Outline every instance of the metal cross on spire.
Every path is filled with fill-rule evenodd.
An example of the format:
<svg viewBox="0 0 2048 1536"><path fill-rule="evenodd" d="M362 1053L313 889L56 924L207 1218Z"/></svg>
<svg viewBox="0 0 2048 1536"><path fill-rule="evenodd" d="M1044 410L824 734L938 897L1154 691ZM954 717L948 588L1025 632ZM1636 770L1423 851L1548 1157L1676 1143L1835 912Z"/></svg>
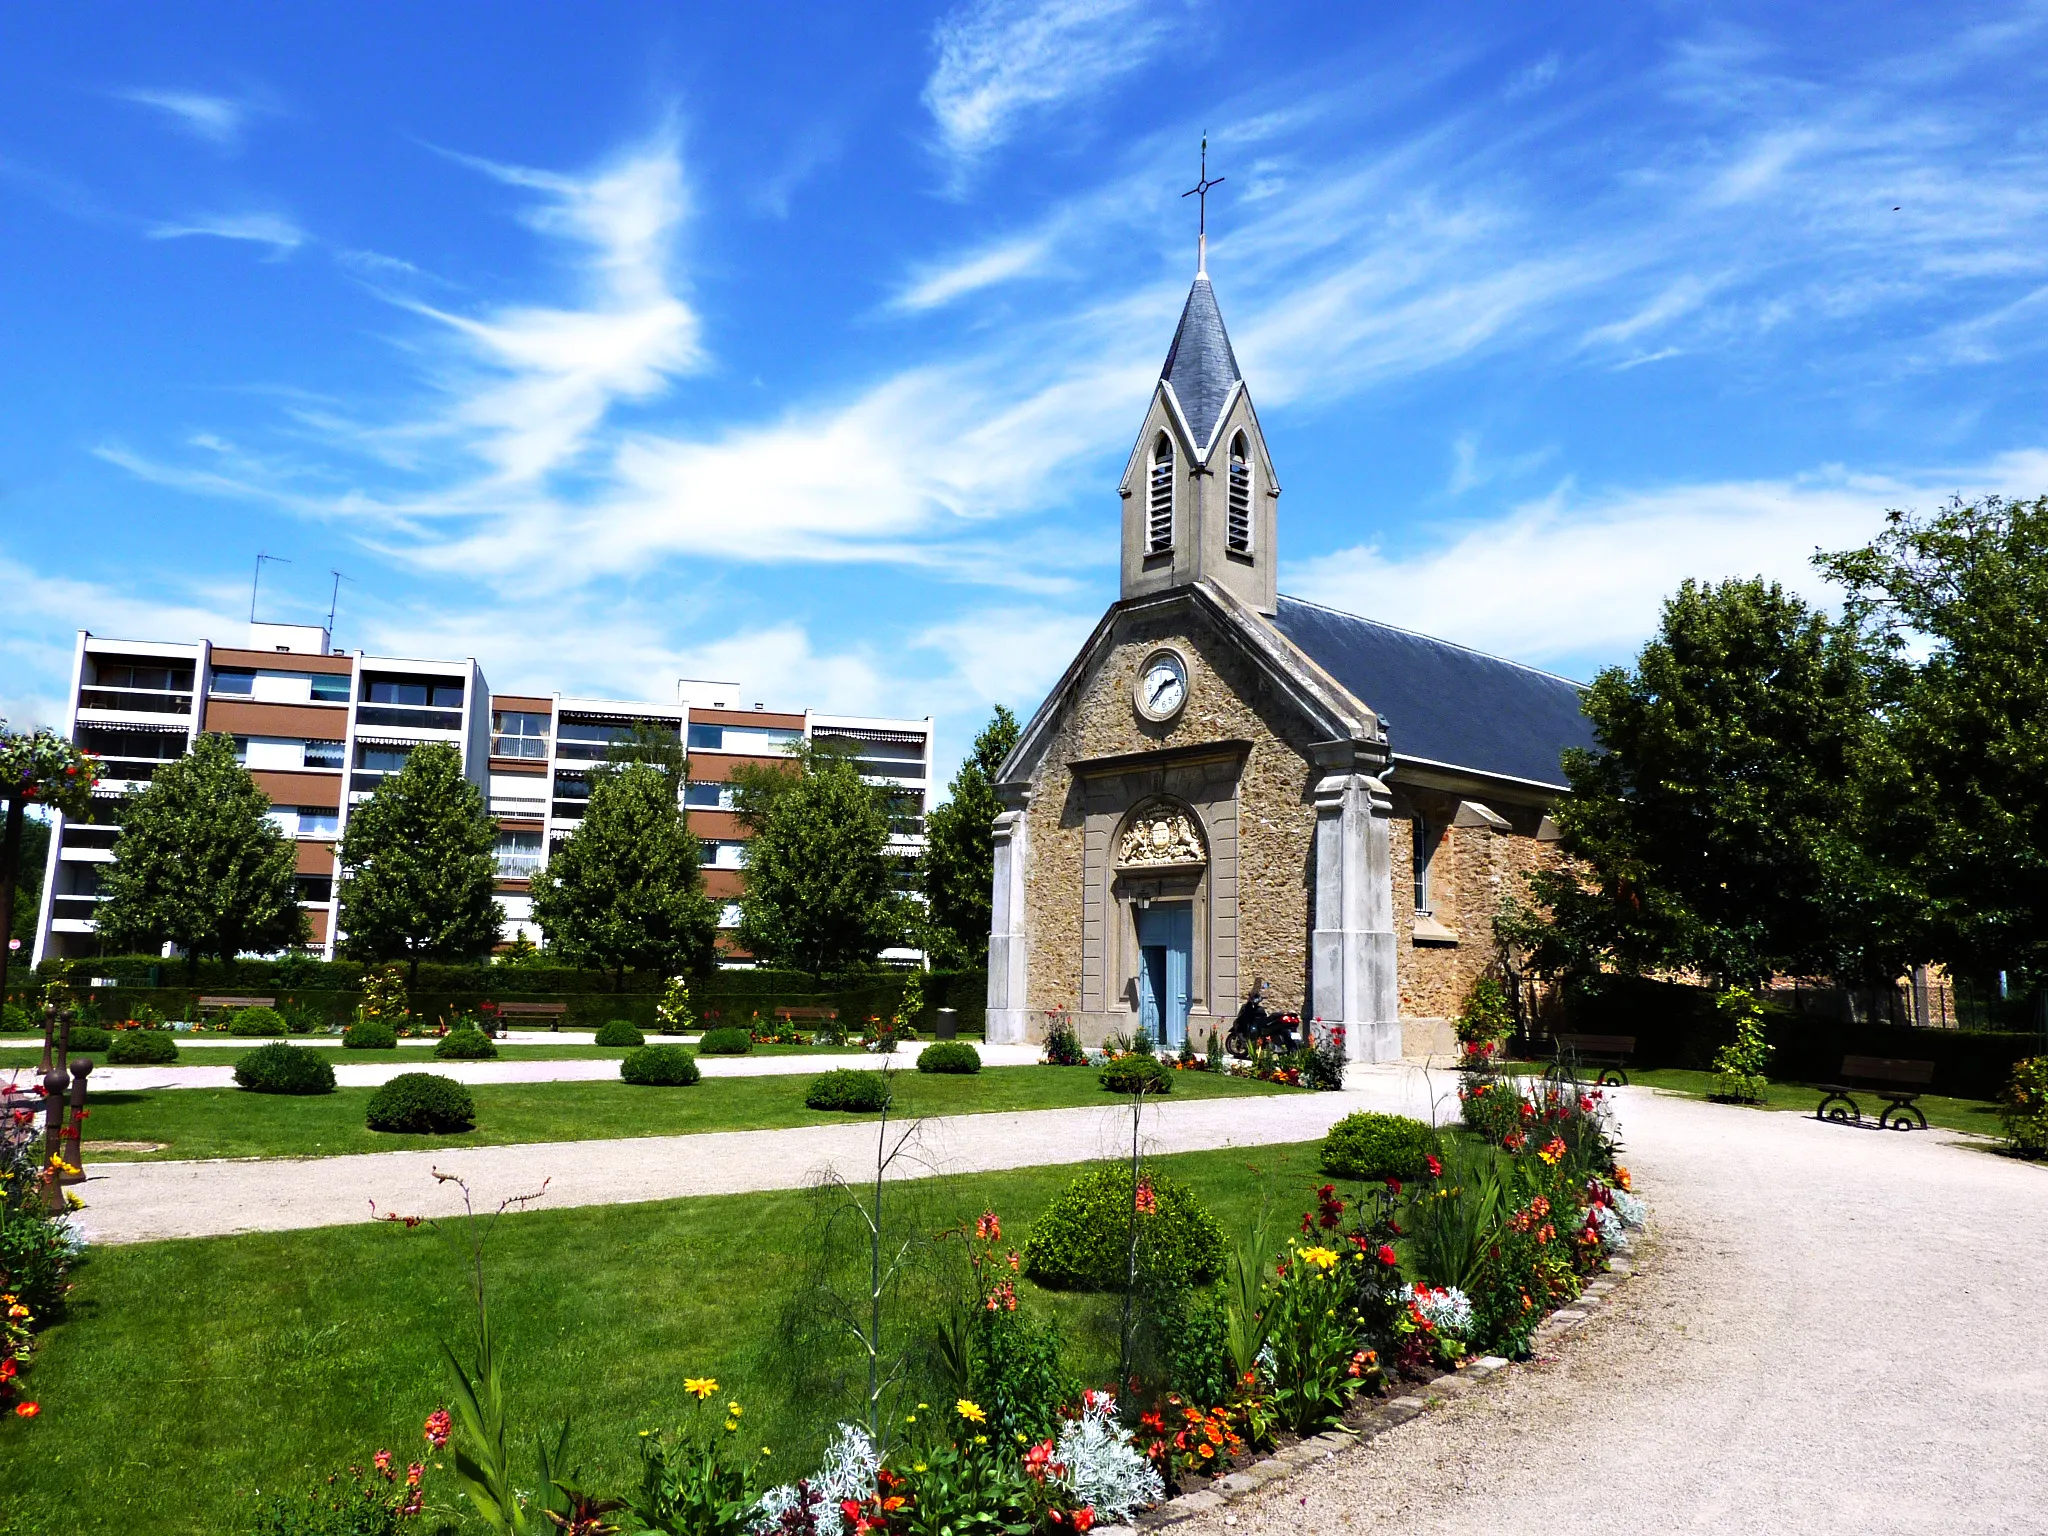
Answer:
<svg viewBox="0 0 2048 1536"><path fill-rule="evenodd" d="M1206 175L1206 132L1201 140L1201 178L1196 186L1183 193L1183 197L1191 195L1198 195L1198 277L1206 277L1206 195L1211 188L1222 183L1226 178L1220 177L1212 179Z"/></svg>

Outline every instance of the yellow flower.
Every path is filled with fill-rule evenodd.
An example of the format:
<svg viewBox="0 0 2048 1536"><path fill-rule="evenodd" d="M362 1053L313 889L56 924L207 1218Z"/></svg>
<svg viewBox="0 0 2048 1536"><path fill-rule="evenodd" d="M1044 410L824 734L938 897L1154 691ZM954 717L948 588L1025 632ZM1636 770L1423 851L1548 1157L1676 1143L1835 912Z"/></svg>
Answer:
<svg viewBox="0 0 2048 1536"><path fill-rule="evenodd" d="M925 1463L920 1462L913 1465L913 1471L917 1473L923 1473L929 1469Z"/></svg>
<svg viewBox="0 0 2048 1536"><path fill-rule="evenodd" d="M728 1433L735 1432L739 1427L736 1420L728 1418L724 1424L724 1428Z"/></svg>
<svg viewBox="0 0 2048 1536"><path fill-rule="evenodd" d="M728 1409L729 1415L734 1418L740 1418L743 1414L743 1410L740 1404L736 1402L728 1402Z"/></svg>
<svg viewBox="0 0 2048 1536"><path fill-rule="evenodd" d="M1313 1246L1300 1250L1300 1256L1303 1261L1314 1265L1318 1268L1327 1272L1337 1264L1339 1255L1334 1251L1320 1246Z"/></svg>
<svg viewBox="0 0 2048 1536"><path fill-rule="evenodd" d="M764 1458L772 1456L771 1448L765 1445L761 1447L761 1454Z"/></svg>
<svg viewBox="0 0 2048 1536"><path fill-rule="evenodd" d="M977 1445L985 1445L989 1442L986 1434L979 1434L973 1437L973 1443Z"/></svg>
<svg viewBox="0 0 2048 1536"><path fill-rule="evenodd" d="M986 1415L983 1409L972 1401L962 1398L956 1401L956 1413L965 1420L978 1424L986 1421Z"/></svg>
<svg viewBox="0 0 2048 1536"><path fill-rule="evenodd" d="M718 1391L718 1382L713 1378L686 1378L683 1389L702 1401Z"/></svg>

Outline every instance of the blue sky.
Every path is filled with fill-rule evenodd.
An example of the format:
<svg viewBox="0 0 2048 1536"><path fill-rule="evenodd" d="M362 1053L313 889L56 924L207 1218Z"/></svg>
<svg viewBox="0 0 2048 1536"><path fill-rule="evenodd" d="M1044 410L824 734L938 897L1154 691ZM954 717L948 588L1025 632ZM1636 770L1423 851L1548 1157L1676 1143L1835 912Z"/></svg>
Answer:
<svg viewBox="0 0 2048 1536"><path fill-rule="evenodd" d="M2035 5L1524 8L982 0L954 6L13 6L0 20L0 710L21 725L59 713L73 633L238 639L258 549L290 559L265 573L264 617L317 618L343 570L339 645L480 659L493 686L667 697L678 675L737 678L749 700L939 717L948 766L995 702L1031 709L1116 589L1117 481L1193 269L1195 147L1211 136L1211 274L1280 473L1281 589L1580 675L1633 653L1678 579L1764 572L1822 596L1806 556L1867 538L1887 506L2048 489L2041 367L2048 317L2048 9Z"/></svg>

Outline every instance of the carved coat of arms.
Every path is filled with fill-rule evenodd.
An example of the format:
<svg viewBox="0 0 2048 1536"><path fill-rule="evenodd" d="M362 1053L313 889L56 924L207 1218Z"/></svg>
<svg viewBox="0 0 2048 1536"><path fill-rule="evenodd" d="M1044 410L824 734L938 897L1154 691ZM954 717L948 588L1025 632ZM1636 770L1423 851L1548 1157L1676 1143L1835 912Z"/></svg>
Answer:
<svg viewBox="0 0 2048 1536"><path fill-rule="evenodd" d="M1185 812L1162 810L1143 815L1128 827L1119 846L1117 861L1120 866L1180 865L1206 862L1206 855L1199 832Z"/></svg>

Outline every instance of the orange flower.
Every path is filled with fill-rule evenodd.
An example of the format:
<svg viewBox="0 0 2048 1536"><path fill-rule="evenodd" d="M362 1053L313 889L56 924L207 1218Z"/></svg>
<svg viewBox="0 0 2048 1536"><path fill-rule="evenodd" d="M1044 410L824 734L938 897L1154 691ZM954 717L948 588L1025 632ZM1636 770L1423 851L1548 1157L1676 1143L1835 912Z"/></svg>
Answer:
<svg viewBox="0 0 2048 1536"><path fill-rule="evenodd" d="M32 1401L24 1401L16 1406L14 1411L16 1416L24 1419L33 1418L40 1413L39 1403Z"/></svg>

